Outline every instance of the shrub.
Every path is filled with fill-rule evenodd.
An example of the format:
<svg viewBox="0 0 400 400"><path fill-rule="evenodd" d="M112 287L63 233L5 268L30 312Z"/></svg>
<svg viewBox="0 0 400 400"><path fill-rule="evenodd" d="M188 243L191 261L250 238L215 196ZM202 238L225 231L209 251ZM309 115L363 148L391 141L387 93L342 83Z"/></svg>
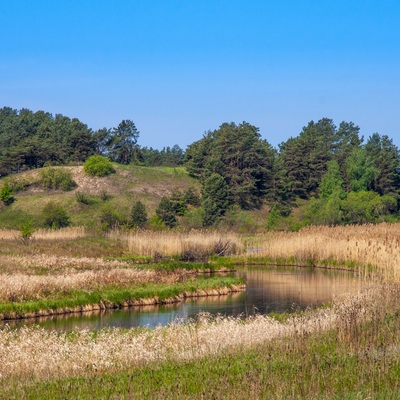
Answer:
<svg viewBox="0 0 400 400"><path fill-rule="evenodd" d="M70 171L60 168L51 168L51 167L43 170L40 175L41 179L41 184L43 188L56 190L60 189L64 191L68 191L71 190L77 186L75 181L72 179L72 175Z"/></svg>
<svg viewBox="0 0 400 400"><path fill-rule="evenodd" d="M84 170L88 175L93 176L101 177L109 175L112 173L115 173L115 171L110 160L103 156L99 155L93 155L88 158L84 164Z"/></svg>
<svg viewBox="0 0 400 400"><path fill-rule="evenodd" d="M110 204L107 204L102 208L100 216L100 221L102 230L105 231L116 228L122 223L122 219L121 218Z"/></svg>
<svg viewBox="0 0 400 400"><path fill-rule="evenodd" d="M5 181L2 188L1 189L0 194L0 198L3 203L7 206L13 203L15 199L14 198L13 194L13 190L10 186L8 182L9 181Z"/></svg>
<svg viewBox="0 0 400 400"><path fill-rule="evenodd" d="M44 208L42 212L43 222L44 226L48 228L57 229L69 226L69 217L66 211L63 207L58 204L54 202L49 202Z"/></svg>
<svg viewBox="0 0 400 400"><path fill-rule="evenodd" d="M23 241L26 242L30 239L35 231L35 228L34 228L32 219L26 219L20 229L21 236Z"/></svg>
<svg viewBox="0 0 400 400"><path fill-rule="evenodd" d="M138 228L142 228L147 224L148 220L148 218L145 206L141 201L137 201L132 208L131 215L130 225L133 227Z"/></svg>
<svg viewBox="0 0 400 400"><path fill-rule="evenodd" d="M159 231L164 229L166 228L166 224L164 222L158 215L155 215L149 220L151 229L155 231Z"/></svg>
<svg viewBox="0 0 400 400"><path fill-rule="evenodd" d="M79 203L87 205L91 203L90 198L84 193L80 192L76 192L75 197L76 197L76 201Z"/></svg>

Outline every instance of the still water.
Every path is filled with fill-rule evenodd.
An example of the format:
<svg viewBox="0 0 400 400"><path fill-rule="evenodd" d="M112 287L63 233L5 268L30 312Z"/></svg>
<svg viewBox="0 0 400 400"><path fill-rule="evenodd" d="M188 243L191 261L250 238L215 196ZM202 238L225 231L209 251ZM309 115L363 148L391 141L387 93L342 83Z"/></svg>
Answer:
<svg viewBox="0 0 400 400"><path fill-rule="evenodd" d="M257 314L280 313L313 307L332 301L334 297L342 294L354 292L363 287L366 283L356 278L351 272L301 268L262 268L252 267L245 269L239 269L237 275L244 277L247 285L246 291L229 295L191 299L177 304L158 306L144 306L115 311L109 310L94 313L76 314L19 321L8 321L9 325L25 325L36 324L46 328L62 331L69 331L75 329L84 329L97 330L107 327L118 327L129 328L141 326L155 327L159 325L166 325L177 320L186 321L203 312L228 316L247 316Z"/></svg>

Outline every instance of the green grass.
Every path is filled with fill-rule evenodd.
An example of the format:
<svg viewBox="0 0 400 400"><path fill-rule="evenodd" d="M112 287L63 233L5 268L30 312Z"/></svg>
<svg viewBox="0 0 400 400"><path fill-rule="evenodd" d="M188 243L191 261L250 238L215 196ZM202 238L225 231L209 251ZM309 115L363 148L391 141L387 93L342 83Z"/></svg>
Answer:
<svg viewBox="0 0 400 400"><path fill-rule="evenodd" d="M28 299L23 302L6 302L0 303L0 313L4 314L6 318L12 315L23 316L24 314L37 312L40 310L55 310L59 308L71 308L102 303L120 307L126 301L133 300L153 298L157 296L161 300L174 297L186 292L194 292L199 289L203 290L227 287L241 283L242 279L231 277L221 277L217 276L206 278L201 276L196 279L185 282L172 284L156 284L148 283L138 284L127 287L107 287L90 291L80 290L75 290L49 295L43 294L43 299Z"/></svg>
<svg viewBox="0 0 400 400"><path fill-rule="evenodd" d="M45 190L40 187L33 187L20 192L14 193L15 201L10 207L0 207L0 228L19 229L20 225L28 218L33 218L38 227L42 224L41 213L44 206L50 200L55 201L65 208L70 217L72 225L82 225L94 228L101 226L99 222L102 207L106 204L111 204L114 209L118 211L122 219L128 219L131 208L134 202L139 200L144 203L150 216L154 213L162 197L169 194L174 190L184 191L193 186L199 189L200 185L198 181L190 177L183 167L172 168L166 167L145 167L130 165L123 165L113 164L116 170L116 174L101 178L92 178L96 185L91 194L87 193L87 186L78 186L75 191L66 192L55 190ZM37 182L41 169L37 169L12 176L13 179L22 179L28 182ZM88 195L90 200L89 204L82 204L76 201L76 191ZM101 191L105 191L112 196L106 201L101 200ZM2 179L0 179L0 187L2 184Z"/></svg>
<svg viewBox="0 0 400 400"><path fill-rule="evenodd" d="M188 362L169 361L140 368L90 376L47 381L38 381L27 379L11 379L3 383L4 387L0 397L10 399L24 398L29 399L54 399L58 398L101 399L117 398L136 399L335 399L398 399L400 395L400 360L398 356L400 323L400 314L391 314L377 325L373 323L363 324L355 336L344 339L339 337L336 330L304 336L291 337L269 341L250 349L227 350L217 356L210 355L200 359Z"/></svg>

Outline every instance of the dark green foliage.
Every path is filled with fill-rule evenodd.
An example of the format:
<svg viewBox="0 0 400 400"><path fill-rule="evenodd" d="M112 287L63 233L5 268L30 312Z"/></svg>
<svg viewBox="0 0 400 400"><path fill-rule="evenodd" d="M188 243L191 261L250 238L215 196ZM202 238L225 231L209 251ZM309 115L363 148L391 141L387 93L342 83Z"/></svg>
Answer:
<svg viewBox="0 0 400 400"><path fill-rule="evenodd" d="M365 146L366 155L371 159L373 167L376 169L377 173L372 183L371 189L382 195L388 194L396 197L399 196L400 188L400 156L398 148L393 143L392 139L390 139L385 135L381 136L377 133L374 133L369 139Z"/></svg>
<svg viewBox="0 0 400 400"><path fill-rule="evenodd" d="M130 220L130 224L132 227L139 228L144 228L148 222L148 218L145 205L140 201L137 201L132 208L131 213Z"/></svg>
<svg viewBox="0 0 400 400"><path fill-rule="evenodd" d="M228 190L226 182L224 178L220 175L215 173L206 179L203 186L202 199L202 206L205 214L203 224L205 226L210 226L214 224L227 210L229 205L228 194Z"/></svg>
<svg viewBox="0 0 400 400"><path fill-rule="evenodd" d="M70 163L79 163L83 161L90 155L94 153L94 144L91 130L77 119L71 119L58 114L54 118L51 114L40 111L35 113L24 108L19 111L4 107L0 112L0 174L4 175L28 169L42 167L46 162L50 162L54 165L60 165Z"/></svg>
<svg viewBox="0 0 400 400"><path fill-rule="evenodd" d="M12 204L13 203L15 199L13 195L13 190L8 181L6 180L3 185L0 191L0 198L3 203L3 204L7 206Z"/></svg>
<svg viewBox="0 0 400 400"><path fill-rule="evenodd" d="M165 147L161 150L153 149L151 146L150 148L144 147L139 149L138 157L141 164L145 166L164 166L175 167L183 165L184 156L184 152L177 144L172 147Z"/></svg>
<svg viewBox="0 0 400 400"><path fill-rule="evenodd" d="M225 180L229 203L238 205L243 209L250 209L259 208L272 182L272 176L271 172L274 155L272 148L267 142L261 139L258 128L244 122L242 124L226 123L222 124L218 130L210 132L199 141L189 146L186 152L186 168L191 175L199 178L204 186L206 180L214 174L218 174Z"/></svg>
<svg viewBox="0 0 400 400"><path fill-rule="evenodd" d="M327 163L333 156L336 128L332 120L324 118L315 123L312 121L305 127L297 138L291 138L286 142L280 145L281 157L282 157L292 193L297 197L306 198L317 193L319 184L323 176L327 170Z"/></svg>
<svg viewBox="0 0 400 400"><path fill-rule="evenodd" d="M48 167L40 172L41 183L42 187L48 189L60 190L67 191L71 190L76 187L76 183L72 178L71 172L65 169Z"/></svg>
<svg viewBox="0 0 400 400"><path fill-rule="evenodd" d="M177 225L178 219L177 221L176 214L177 216L176 209L176 205L172 202L170 198L166 197L163 197L160 202L156 210L156 214L160 219L167 227L172 228Z"/></svg>
<svg viewBox="0 0 400 400"><path fill-rule="evenodd" d="M139 132L136 127L133 121L129 120L122 120L118 127L113 129L105 144L106 148L106 153L112 161L123 164L129 164L137 159L138 151L137 141L139 136Z"/></svg>
<svg viewBox="0 0 400 400"><path fill-rule="evenodd" d="M189 187L183 195L183 200L185 204L185 205L189 205L194 206L196 207L201 205L201 199L195 188L191 187Z"/></svg>
<svg viewBox="0 0 400 400"><path fill-rule="evenodd" d="M112 173L116 173L109 159L103 156L99 155L93 155L86 160L84 164L84 170L88 175L93 176L101 177L109 175Z"/></svg>
<svg viewBox="0 0 400 400"><path fill-rule="evenodd" d="M347 167L348 159L352 153L354 149L358 149L361 145L363 141L363 137L360 138L359 135L360 128L352 122L345 122L341 122L337 131L336 132L336 136L334 144L334 158L338 164L340 172L344 180L344 187L347 192L351 191L350 190L350 186L346 171L347 171Z"/></svg>
<svg viewBox="0 0 400 400"><path fill-rule="evenodd" d="M67 227L69 224L69 217L65 209L60 205L54 202L49 202L44 208L42 212L43 224L46 228L58 229L63 227Z"/></svg>

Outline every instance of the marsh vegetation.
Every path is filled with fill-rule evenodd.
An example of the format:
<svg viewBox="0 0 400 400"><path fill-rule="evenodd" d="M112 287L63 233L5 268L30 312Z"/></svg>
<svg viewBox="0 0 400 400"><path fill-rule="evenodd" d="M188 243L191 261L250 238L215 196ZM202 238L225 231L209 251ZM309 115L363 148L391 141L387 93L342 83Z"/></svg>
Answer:
<svg viewBox="0 0 400 400"><path fill-rule="evenodd" d="M172 232L138 233L115 232L105 237L97 237L82 229L36 232L27 245L18 236L18 232L1 231L0 257L2 294L1 305L26 303L26 299L63 296L80 291L90 294L95 288L101 295L111 287L126 294L127 287L153 285L172 284L197 271L217 269L224 265L229 268L236 262L251 264L276 263L352 269L374 284L356 294L338 298L330 306L277 319L270 316L257 315L247 319L204 315L189 323L151 329L108 329L97 332L79 331L62 333L33 327L16 329L6 328L0 331L1 382L3 398L51 398L80 396L84 398L112 396L134 398L229 398L250 396L276 398L323 398L369 396L398 397L399 361L399 252L400 236L397 224L308 228L292 233L268 233L250 236L235 234L222 236L215 232L196 232L184 235ZM208 258L195 264L178 260L187 249ZM229 255L216 257L215 249L224 241L231 243Z"/></svg>

